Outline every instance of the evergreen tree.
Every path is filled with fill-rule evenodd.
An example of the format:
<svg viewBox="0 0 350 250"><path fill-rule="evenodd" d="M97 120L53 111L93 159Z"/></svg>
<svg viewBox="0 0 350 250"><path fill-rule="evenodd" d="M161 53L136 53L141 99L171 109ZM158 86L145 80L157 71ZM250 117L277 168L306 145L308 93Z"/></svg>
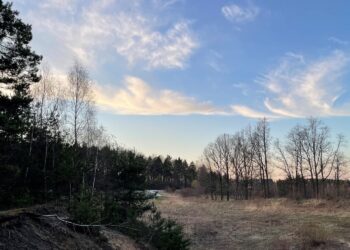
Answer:
<svg viewBox="0 0 350 250"><path fill-rule="evenodd" d="M28 125L30 110L29 104L32 100L29 94L29 88L31 83L39 81L38 71L37 67L41 60L41 56L37 55L31 48L29 44L32 38L31 26L22 22L18 17L18 12L12 9L12 4L8 3L4 3L0 0L0 88L0 137L2 141L15 141L23 137L28 129Z"/></svg>

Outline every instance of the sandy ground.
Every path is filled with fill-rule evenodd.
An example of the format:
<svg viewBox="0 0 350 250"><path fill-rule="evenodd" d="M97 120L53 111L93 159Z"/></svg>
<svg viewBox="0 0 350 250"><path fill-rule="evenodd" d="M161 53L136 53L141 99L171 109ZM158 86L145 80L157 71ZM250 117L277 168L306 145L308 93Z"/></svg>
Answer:
<svg viewBox="0 0 350 250"><path fill-rule="evenodd" d="M174 219L183 226L187 235L192 241L191 249L350 249L350 202L338 201L309 200L300 202L284 199L257 200L251 201L212 201L208 199L191 197L185 198L175 193L165 193L162 197L156 200L156 204L164 216Z"/></svg>

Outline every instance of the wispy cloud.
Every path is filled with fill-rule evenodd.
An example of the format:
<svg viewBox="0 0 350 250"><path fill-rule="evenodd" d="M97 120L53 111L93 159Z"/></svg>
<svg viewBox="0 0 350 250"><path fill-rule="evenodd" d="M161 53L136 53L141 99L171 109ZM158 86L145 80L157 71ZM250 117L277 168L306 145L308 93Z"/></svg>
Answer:
<svg viewBox="0 0 350 250"><path fill-rule="evenodd" d="M259 81L266 90L266 97L264 101L264 105L266 109L271 115L283 117L291 117L322 116L350 116L350 102L337 103L337 101L346 90L341 81L341 77L344 73L349 62L349 58L343 51L334 51L328 56L310 63L305 63L303 56L298 56L287 54L278 67L265 74ZM239 112L244 115L251 117L248 112ZM255 110L248 109L251 112Z"/></svg>
<svg viewBox="0 0 350 250"><path fill-rule="evenodd" d="M185 0L153 0L153 4L158 8L161 9L165 9L170 7L180 2L182 2Z"/></svg>
<svg viewBox="0 0 350 250"><path fill-rule="evenodd" d="M175 20L171 23L161 23L158 12L152 12L152 7L145 11L144 5L141 9L139 1L118 1L112 0L86 1L83 6L75 4L78 0L49 0L39 4L31 0L27 17L34 27L34 31L38 31L57 42L65 50L65 54L70 54L86 64L92 65L101 60L105 60L104 52L110 57L113 52L125 58L130 65L137 65L148 69L167 68L184 68L188 59L198 46L198 41L190 27L191 23L187 20ZM174 0L161 3L167 6L174 4Z"/></svg>
<svg viewBox="0 0 350 250"><path fill-rule="evenodd" d="M216 51L212 50L210 50L208 54L208 61L207 63L209 67L218 72L222 72L224 68L224 67L221 62L223 58L223 55Z"/></svg>
<svg viewBox="0 0 350 250"><path fill-rule="evenodd" d="M252 4L251 4L246 7L240 6L236 4L232 4L224 6L223 6L221 10L224 17L228 20L232 22L238 23L242 23L254 21L255 19L258 15L260 11L258 7Z"/></svg>
<svg viewBox="0 0 350 250"><path fill-rule="evenodd" d="M143 16L133 17L123 14L118 17L117 23L120 24L116 26L115 32L118 42L116 46L118 53L124 56L131 64L138 61L145 61L149 68L182 68L185 66L185 62L192 53L193 50L198 46L190 31L188 21L181 21L176 23L169 29L165 33L161 33L152 29L147 20Z"/></svg>
<svg viewBox="0 0 350 250"><path fill-rule="evenodd" d="M332 36L333 37L329 37L328 40L335 43L339 45L347 45L349 42L345 40L343 40L339 38Z"/></svg>
<svg viewBox="0 0 350 250"><path fill-rule="evenodd" d="M152 86L141 79L136 77L129 76L124 79L124 87L116 89L111 87L109 88L95 87L95 96L96 104L103 109L106 109L115 113L120 114L147 115L177 115L200 114L204 115L217 114L222 114L224 112L216 108L209 102L202 102L178 92L172 90L166 89L159 90L152 87Z"/></svg>
<svg viewBox="0 0 350 250"><path fill-rule="evenodd" d="M243 83L236 83L232 85L234 88L239 89L242 93L243 95L248 96L249 88L247 84Z"/></svg>
<svg viewBox="0 0 350 250"><path fill-rule="evenodd" d="M47 0L39 3L39 6L40 8L45 10L46 11L67 11L72 12L77 1L75 0Z"/></svg>
<svg viewBox="0 0 350 250"><path fill-rule="evenodd" d="M233 112L233 114L235 114L250 118L258 119L263 118L267 118L272 119L279 118L279 116L267 112L263 112L255 110L243 105L232 105L231 108Z"/></svg>

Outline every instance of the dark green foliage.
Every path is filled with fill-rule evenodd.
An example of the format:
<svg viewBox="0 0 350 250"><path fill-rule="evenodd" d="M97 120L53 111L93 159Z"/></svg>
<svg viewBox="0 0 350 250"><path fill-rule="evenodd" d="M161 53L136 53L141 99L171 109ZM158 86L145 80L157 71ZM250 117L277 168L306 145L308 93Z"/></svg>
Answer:
<svg viewBox="0 0 350 250"><path fill-rule="evenodd" d="M115 202L111 200L106 200L104 204L103 218L105 218L104 220L105 222L109 222L113 224L119 224L125 222L128 218L128 214L127 209L116 202Z"/></svg>
<svg viewBox="0 0 350 250"><path fill-rule="evenodd" d="M31 50L29 44L32 39L31 26L22 22L18 17L19 12L12 10L12 4L0 2L0 73L1 71L0 81L11 94L7 94L0 91L0 139L2 143L16 141L23 138L28 129L28 122L30 118L30 114L29 105L32 99L29 94L29 87L31 83L39 81L38 71L37 67L41 60L41 57ZM2 146L6 146L4 143Z"/></svg>
<svg viewBox="0 0 350 250"><path fill-rule="evenodd" d="M100 200L96 198L91 196L88 190L82 190L74 199L72 205L69 209L70 214L71 214L74 221L78 223L85 224L96 224L100 223L101 219L102 208Z"/></svg>
<svg viewBox="0 0 350 250"><path fill-rule="evenodd" d="M173 160L168 155L163 161L161 156L156 156L158 157L148 159L147 172L147 186L152 189L164 189L170 187L175 189L189 187L191 186L192 181L196 179L197 172L195 164L192 162L188 165L187 161L180 158Z"/></svg>
<svg viewBox="0 0 350 250"><path fill-rule="evenodd" d="M169 219L162 218L160 212L153 210L150 219L151 219L150 228L151 234L152 232L151 241L152 245L158 249L167 250L172 250L189 249L190 241L184 236L183 228L174 221Z"/></svg>
<svg viewBox="0 0 350 250"><path fill-rule="evenodd" d="M30 84L39 80L38 71L37 66L42 58L32 51L29 44L32 39L31 26L24 23L18 18L18 12L13 10L11 4L0 1L0 87L0 173L0 193L3 194L0 199L15 203L15 199L13 194L23 194L23 189L27 195L27 189L23 188L24 179L27 175L24 165L29 163L29 145L27 140L30 134L30 123L31 117L30 103L32 99L29 93ZM3 202L0 206L6 206ZM23 200L31 200L27 198Z"/></svg>

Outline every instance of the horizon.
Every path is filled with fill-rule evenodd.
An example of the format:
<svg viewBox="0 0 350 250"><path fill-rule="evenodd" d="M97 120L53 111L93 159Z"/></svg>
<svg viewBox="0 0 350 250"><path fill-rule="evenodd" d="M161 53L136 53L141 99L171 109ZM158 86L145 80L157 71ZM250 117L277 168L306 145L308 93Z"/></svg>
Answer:
<svg viewBox="0 0 350 250"><path fill-rule="evenodd" d="M249 1L219 1L193 2L187 0L115 1L48 0L44 2L16 0L13 7L20 11L21 18L32 25L33 33L32 48L44 57L44 61L56 76L63 81L68 70L75 59L81 61L87 68L94 83L95 101L98 108L98 119L108 132L116 136L118 143L148 155L170 155L197 162L205 146L219 135L225 133L232 134L263 117L270 118L272 137L283 139L290 128L311 116L317 117L330 127L333 136L341 132L349 141L350 107L350 87L349 50L350 32L347 28L349 2L345 1L329 4L313 1L296 5L291 1L282 3ZM344 152L350 157L350 148L348 144Z"/></svg>

